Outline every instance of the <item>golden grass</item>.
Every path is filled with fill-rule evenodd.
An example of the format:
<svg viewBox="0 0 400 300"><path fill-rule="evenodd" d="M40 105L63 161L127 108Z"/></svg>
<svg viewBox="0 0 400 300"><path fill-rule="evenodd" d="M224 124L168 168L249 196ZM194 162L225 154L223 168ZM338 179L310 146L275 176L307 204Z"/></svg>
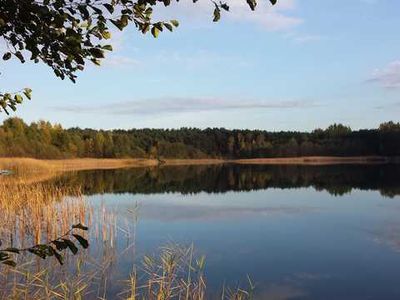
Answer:
<svg viewBox="0 0 400 300"><path fill-rule="evenodd" d="M81 270L90 258L84 255L79 255L75 261L70 265L76 272L63 272L55 265L47 264L38 270L34 268L33 262L29 262L14 269L9 269L5 272L0 272L0 281L4 283L0 287L0 299L25 299L29 300L50 299L103 299L146 300L201 300L208 299L206 280L204 273L205 261L203 256L197 256L193 254L193 246L187 248L176 245L169 245L161 248L161 252L154 256L145 256L139 263L134 265L131 275L125 280L121 282L121 291L107 297L107 287L115 287L118 282L113 281L112 277L107 276L117 258L106 255L103 260L90 263L91 270ZM237 286L233 288L223 286L218 298L222 300L252 300L255 287L249 277L246 287Z"/></svg>
<svg viewBox="0 0 400 300"><path fill-rule="evenodd" d="M394 160L384 157L369 156L347 157L340 157L317 156L313 157L300 157L278 158L234 159L236 160L215 159L168 159L159 161L155 159L100 159L90 158L72 159L50 160L41 160L29 158L0 158L0 170L12 170L18 176L27 181L41 181L33 179L47 179L62 172L71 171L101 169L133 168L136 167L149 167L156 166L160 164L165 165L203 165L228 163L245 164L306 164L310 165L343 164L349 163L356 164L386 163Z"/></svg>
<svg viewBox="0 0 400 300"><path fill-rule="evenodd" d="M104 159L84 158L81 159L52 160L45 160L44 163L59 171L73 171L80 170L103 169L130 168L131 167L141 167L154 166L158 165L158 161L150 159Z"/></svg>
<svg viewBox="0 0 400 300"><path fill-rule="evenodd" d="M118 215L101 206L94 212L92 207L81 197L79 189L73 190L67 187L58 187L53 184L37 183L27 184L22 180L15 179L14 181L0 182L0 210L2 214L0 221L0 239L3 243L2 247L11 247L22 248L36 244L45 243L58 237L67 231L73 224L82 223L88 225L91 239L90 252L80 251L77 256L67 256L66 265L60 267L54 259L50 258L44 261L27 256L16 255L17 268L0 265L0 299L106 299L108 287L118 284L108 275L121 254L116 253L117 231L121 232L128 242L124 252L133 247L131 255L135 255L135 231L137 219L137 205L130 211L126 221L134 224L134 234L127 229L116 227ZM183 299L188 300L206 300L205 257L195 255L193 246L187 248L171 244L161 248L158 254L143 257L140 264L133 264L131 274L118 294L118 299L134 300L138 299L157 300ZM233 289L223 288L221 299L226 300L252 299L252 284L249 291L238 287ZM110 297L114 300L117 295Z"/></svg>
<svg viewBox="0 0 400 300"><path fill-rule="evenodd" d="M5 182L11 177L13 182L16 178L23 183L27 184L45 181L50 179L64 172L71 171L103 169L113 169L124 168L157 166L159 162L157 160L143 159L94 159L90 158L76 159L48 160L43 160L28 158L0 158L0 170L8 170L12 172L13 176L0 176L0 182Z"/></svg>
<svg viewBox="0 0 400 300"><path fill-rule="evenodd" d="M96 240L106 248L100 261L89 257L84 253L76 257L71 257L69 269L59 267L56 262L23 261L23 257L17 259L18 267L14 269L0 266L0 299L105 299L107 285L114 284L111 278L107 278L107 270L116 260L115 250L117 215L100 208L94 220L93 208L84 201L78 188L60 187L40 181L66 171L96 169L109 169L135 167L154 166L159 164L158 160L135 159L81 159L59 160L40 160L25 158L0 158L0 168L14 171L17 176L0 176L0 239L3 243L2 247L16 247L20 248L46 242L59 236L68 230L72 224L83 223L89 225L91 240ZM193 247L186 248L173 246L162 247L160 254L144 257L141 265L132 265L132 275L125 281L125 290L119 294L119 298L132 300L141 299L156 300L160 299L169 300L175 299L196 300L206 299L206 279L204 275L205 258L193 255ZM374 157L301 157L297 158L252 159L230 161L209 159L201 160L167 160L162 164L173 165L230 163L249 164L328 164L351 163L385 163L385 159ZM249 279L249 289L243 289L238 287L233 289L223 288L220 299L227 300L251 299L254 287ZM89 263L93 268L82 268ZM124 234L130 237L131 233L125 230ZM93 290L94 286L99 286L97 292Z"/></svg>
<svg viewBox="0 0 400 300"><path fill-rule="evenodd" d="M17 180L12 182L0 182L0 209L1 213L0 224L0 239L3 240L3 244L7 243L9 246L18 247L25 247L27 242L36 244L53 239L70 228L71 224L83 223L86 215L86 207L85 203L80 196L79 188L57 187L50 185L38 183L28 185ZM74 199L66 195L75 195Z"/></svg>
<svg viewBox="0 0 400 300"><path fill-rule="evenodd" d="M0 158L0 170L10 170L16 173L20 174L43 173L48 172L53 170L52 166L44 160L40 160L29 158Z"/></svg>
<svg viewBox="0 0 400 300"><path fill-rule="evenodd" d="M221 159L167 159L162 162L166 165L205 165L218 164L222 164L227 162L227 160Z"/></svg>
<svg viewBox="0 0 400 300"><path fill-rule="evenodd" d="M7 170L12 170L18 173L52 172L61 171L85 170L94 169L109 169L133 167L154 166L158 164L158 160L144 159L96 159L92 158L72 159L50 160L43 160L28 158L0 158L0 169Z"/></svg>

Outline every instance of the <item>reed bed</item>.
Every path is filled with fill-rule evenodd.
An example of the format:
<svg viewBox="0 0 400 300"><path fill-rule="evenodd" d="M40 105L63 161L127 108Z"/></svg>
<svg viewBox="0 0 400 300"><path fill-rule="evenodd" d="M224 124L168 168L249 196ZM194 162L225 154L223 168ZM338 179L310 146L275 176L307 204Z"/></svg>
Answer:
<svg viewBox="0 0 400 300"><path fill-rule="evenodd" d="M47 242L62 236L74 224L82 223L89 226L90 247L88 251L80 251L75 255L65 253L64 265L60 266L56 260L51 258L45 260L29 255L16 255L17 268L0 265L0 299L115 299L138 300L171 300L175 299L194 300L207 300L207 288L205 274L205 257L196 254L193 245L188 247L172 244L160 248L155 254L136 258L136 226L140 209L135 205L124 220L118 220L119 215L103 206L92 206L81 194L79 188L62 187L47 183L27 183L23 178L10 176L0 178L0 210L2 214L0 221L0 238L2 246L21 248ZM219 299L224 300L239 300L252 299L253 284L249 289L223 287ZM122 280L114 280L113 275L118 274L118 260L123 255L130 255L134 257L129 278ZM117 250L116 241L121 240L121 236L127 240L126 247L122 250Z"/></svg>
<svg viewBox="0 0 400 300"><path fill-rule="evenodd" d="M198 300L205 299L206 283L204 274L205 260L204 255L195 259L193 246L187 248L177 245L171 244L161 248L158 255L149 256L149 255L144 256L140 266L135 266L130 278L126 282L127 289L120 294L126 299L132 300L141 299L175 299Z"/></svg>
<svg viewBox="0 0 400 300"><path fill-rule="evenodd" d="M97 169L111 169L131 167L140 167L155 166L159 164L158 160L152 159L133 158L121 159L109 159L87 158L61 159L46 160L42 159L26 158L0 158L0 170L12 170L21 175L30 175L34 173L58 172Z"/></svg>
<svg viewBox="0 0 400 300"><path fill-rule="evenodd" d="M29 175L32 173L46 172L50 171L54 169L50 163L44 160L40 160L29 158L0 158L0 169L5 170L11 170L19 174L25 174Z"/></svg>
<svg viewBox="0 0 400 300"><path fill-rule="evenodd" d="M0 210L2 214L0 221L0 234L1 248L11 247L21 249L39 244L45 244L62 236L71 229L71 225L81 223L91 225L92 221L93 209L83 198L78 187L73 188L56 186L52 184L38 183L26 184L25 180L18 177L11 176L0 182ZM13 259L18 265L14 268L0 264L0 299L86 299L87 294L93 294L102 286L100 278L114 258L110 255L100 255L96 257L92 257L84 251L79 251L76 257L65 251L64 255L64 263L62 267L53 257L43 260L29 253L14 255ZM103 228L107 228L107 232L101 232L101 237L107 242L114 234L103 223L112 224L111 219L108 215L103 218L102 222L97 222ZM102 247L103 252L112 253L107 245ZM100 299L96 295L93 299Z"/></svg>
<svg viewBox="0 0 400 300"><path fill-rule="evenodd" d="M12 175L6 175L0 176L0 184L8 184L6 183L14 184L27 184L43 182L52 178L56 176L62 172L54 166L48 162L43 160L39 160L28 158L0 158L0 170L10 173Z"/></svg>
<svg viewBox="0 0 400 300"><path fill-rule="evenodd" d="M82 199L78 188L74 188L56 187L52 185L37 183L28 185L17 181L12 184L9 180L7 183L0 182L0 210L2 213L0 220L0 239L7 242L11 247L24 247L28 243L38 244L55 238L70 228L72 224L83 223L87 217L86 211L87 211L86 203Z"/></svg>

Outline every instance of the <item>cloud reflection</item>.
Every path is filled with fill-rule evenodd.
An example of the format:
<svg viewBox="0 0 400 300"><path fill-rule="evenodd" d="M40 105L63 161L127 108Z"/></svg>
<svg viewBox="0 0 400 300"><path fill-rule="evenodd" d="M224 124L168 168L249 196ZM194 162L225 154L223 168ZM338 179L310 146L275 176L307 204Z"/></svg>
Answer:
<svg viewBox="0 0 400 300"><path fill-rule="evenodd" d="M301 207L237 207L227 206L189 205L182 205L170 204L166 205L161 203L147 203L144 201L140 203L140 216L143 218L154 219L166 222L189 220L217 220L226 219L249 218L284 214L291 215L310 213L320 210L315 207L309 207L305 206Z"/></svg>

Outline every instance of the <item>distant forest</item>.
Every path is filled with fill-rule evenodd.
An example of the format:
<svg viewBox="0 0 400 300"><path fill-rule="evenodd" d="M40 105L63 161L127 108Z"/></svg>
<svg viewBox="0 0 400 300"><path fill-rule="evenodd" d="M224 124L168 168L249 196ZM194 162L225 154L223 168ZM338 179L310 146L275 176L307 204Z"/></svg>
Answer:
<svg viewBox="0 0 400 300"><path fill-rule="evenodd" d="M378 129L353 130L349 127L339 124L332 125L325 129L317 129L311 132L284 131L278 132L272 132L261 130L229 130L222 128L214 128L200 129L192 128L170 129L95 130L75 128L65 129L60 125L43 121L27 124L20 118L8 118L0 127L0 156L7 157L62 158L92 157L97 158L251 158L315 156L400 156L400 123L387 122L380 125Z"/></svg>

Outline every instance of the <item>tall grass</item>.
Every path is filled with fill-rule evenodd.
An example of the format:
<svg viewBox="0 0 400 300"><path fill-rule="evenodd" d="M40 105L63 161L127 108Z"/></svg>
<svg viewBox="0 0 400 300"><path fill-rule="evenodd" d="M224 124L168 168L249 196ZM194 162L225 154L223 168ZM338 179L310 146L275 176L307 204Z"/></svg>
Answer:
<svg viewBox="0 0 400 300"><path fill-rule="evenodd" d="M196 259L193 254L193 246L187 248L177 245L171 244L161 248L160 253L154 256L145 255L140 266L135 266L130 278L126 282L127 286L127 290L122 293L126 299L132 300L141 299L173 299L200 300L205 299L206 283L204 274L205 260L204 255Z"/></svg>
<svg viewBox="0 0 400 300"><path fill-rule="evenodd" d="M156 166L159 162L154 159L131 158L123 159L105 159L87 158L65 159L46 160L29 158L0 158L0 170L12 170L19 175L25 175L29 176L35 173L42 173L80 170L97 169L111 169L131 167L137 167Z"/></svg>
<svg viewBox="0 0 400 300"><path fill-rule="evenodd" d="M207 287L205 273L205 257L196 255L193 246L187 247L172 244L162 247L154 255L146 255L141 259L136 259L131 268L131 275L122 282L117 282L110 275L117 264L119 257L123 254L136 255L136 229L138 206L134 207L130 212L129 220L125 220L127 225L125 229L117 226L118 215L102 206L96 210L82 197L79 188L61 187L44 183L28 183L20 177L11 177L4 180L0 181L0 239L4 246L22 248L36 244L45 243L58 237L68 230L72 224L83 223L89 225L91 245L88 252L81 251L75 256L66 254L64 266L60 266L56 260L49 259L45 260L27 255L18 255L16 269L0 265L0 299L106 299L110 294L109 289L121 285L110 299L149 300L170 300L174 299L195 300L207 299ZM252 298L252 284L249 290L237 288L231 289L224 287L221 292L220 300L243 300ZM117 254L116 243L118 232L122 233L128 241L124 250Z"/></svg>
<svg viewBox="0 0 400 300"><path fill-rule="evenodd" d="M25 247L27 243L33 243L37 244L47 240L53 239L65 232L71 227L71 224L83 223L87 216L86 211L87 209L86 204L82 199L78 188L74 188L56 187L52 185L37 183L28 185L17 181L13 183L9 181L6 183L0 181L0 210L2 213L0 220L0 239L14 247ZM70 197L66 195L72 195L75 197Z"/></svg>

